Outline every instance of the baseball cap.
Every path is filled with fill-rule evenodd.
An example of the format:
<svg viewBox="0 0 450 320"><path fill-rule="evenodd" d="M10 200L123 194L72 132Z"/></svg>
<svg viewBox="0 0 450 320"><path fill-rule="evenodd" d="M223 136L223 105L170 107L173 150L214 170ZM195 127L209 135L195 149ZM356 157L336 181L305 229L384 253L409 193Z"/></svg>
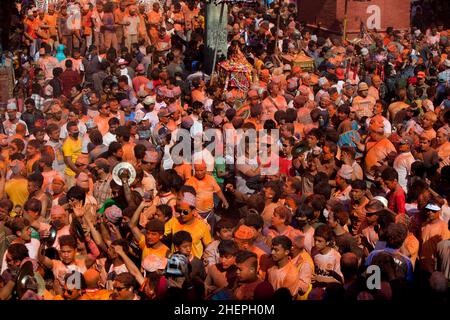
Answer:
<svg viewBox="0 0 450 320"><path fill-rule="evenodd" d="M283 71L291 71L292 69L291 65L289 64L285 64L283 67Z"/></svg>
<svg viewBox="0 0 450 320"><path fill-rule="evenodd" d="M425 208L426 209L431 211L435 211L436 212L441 210L441 207L436 204L435 204L431 202L427 204Z"/></svg>

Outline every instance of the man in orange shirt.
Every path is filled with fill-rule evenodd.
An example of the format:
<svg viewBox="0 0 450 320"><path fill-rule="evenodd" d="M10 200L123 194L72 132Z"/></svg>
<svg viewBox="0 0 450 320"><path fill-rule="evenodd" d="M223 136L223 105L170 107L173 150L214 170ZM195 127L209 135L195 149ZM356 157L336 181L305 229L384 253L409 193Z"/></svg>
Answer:
<svg viewBox="0 0 450 320"><path fill-rule="evenodd" d="M213 211L214 207L214 192L222 202L223 206L226 210L229 206L228 202L222 192L214 177L206 174L206 164L203 160L201 163L194 164L195 173L186 183L186 185L191 186L195 189L196 193L196 208L201 217L207 220L210 225L212 230L214 230L215 220L215 216Z"/></svg>
<svg viewBox="0 0 450 320"><path fill-rule="evenodd" d="M101 132L102 136L104 136L109 130L109 126L108 122L111 117L110 112L110 108L108 104L108 102L98 106L99 116L98 114L95 118L94 116L94 121L97 125L99 131Z"/></svg>
<svg viewBox="0 0 450 320"><path fill-rule="evenodd" d="M124 26L124 18L127 13L126 12L126 6L124 2L125 1L120 1L118 6L114 11L114 19L117 26L116 27L116 32L119 45L121 47L124 43L124 29L123 24Z"/></svg>
<svg viewBox="0 0 450 320"><path fill-rule="evenodd" d="M171 15L171 18L174 22L174 27L175 31L183 34L184 32L185 18L185 16L180 3L175 3L174 6L173 11Z"/></svg>
<svg viewBox="0 0 450 320"><path fill-rule="evenodd" d="M58 15L55 12L54 4L49 4L48 6L48 10L43 19L42 22L48 29L50 39L49 40L49 44L53 47L54 42L57 41L57 19Z"/></svg>
<svg viewBox="0 0 450 320"><path fill-rule="evenodd" d="M26 166L27 170L27 174L30 174L36 170L33 170L34 165L40 158L41 154L39 150L41 146L40 142L37 140L32 140L28 142L26 149L26 157L27 161Z"/></svg>
<svg viewBox="0 0 450 320"><path fill-rule="evenodd" d="M148 21L150 25L150 29L149 33L151 42L154 46L158 39L158 26L162 24L162 19L163 21L162 14L159 12L160 8L160 4L156 1L153 5L152 9L153 10L148 13Z"/></svg>
<svg viewBox="0 0 450 320"><path fill-rule="evenodd" d="M187 41L189 41L193 30L195 21L195 17L198 17L200 11L198 7L196 7L196 5L194 1L189 1L188 5L183 8L183 10L185 21L185 29L187 34L186 35Z"/></svg>
<svg viewBox="0 0 450 320"><path fill-rule="evenodd" d="M37 11L28 10L27 15L27 17L24 22L25 28L24 36L25 36L27 44L30 46L30 55L33 57L38 50L37 41L38 38L36 33L39 27L39 23L40 23L38 19L36 19L37 15Z"/></svg>
<svg viewBox="0 0 450 320"><path fill-rule="evenodd" d="M134 143L130 141L131 136L130 129L125 126L119 126L116 131L116 137L118 142L122 144L123 153L122 160L125 161L129 162L134 165L136 165L137 161L134 152L134 148L135 144Z"/></svg>

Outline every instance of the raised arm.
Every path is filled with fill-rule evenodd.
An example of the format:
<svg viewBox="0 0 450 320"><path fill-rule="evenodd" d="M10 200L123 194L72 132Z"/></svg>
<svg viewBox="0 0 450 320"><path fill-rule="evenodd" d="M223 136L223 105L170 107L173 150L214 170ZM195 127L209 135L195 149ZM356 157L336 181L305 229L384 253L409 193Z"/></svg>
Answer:
<svg viewBox="0 0 450 320"><path fill-rule="evenodd" d="M44 245L41 243L40 247L38 251L38 261L46 267L46 268L51 269L53 268L53 264L52 260L44 255L43 256Z"/></svg>
<svg viewBox="0 0 450 320"><path fill-rule="evenodd" d="M138 223L140 216L140 215L146 204L145 200L144 202L143 200L134 213L129 223L129 226L133 234L134 238L139 242L143 235L142 233L138 227Z"/></svg>
<svg viewBox="0 0 450 320"><path fill-rule="evenodd" d="M121 257L125 264L125 265L130 273L134 276L137 282L141 285L143 284L145 279L139 269L123 250L122 246L116 245L118 246L114 246L114 249L117 254Z"/></svg>

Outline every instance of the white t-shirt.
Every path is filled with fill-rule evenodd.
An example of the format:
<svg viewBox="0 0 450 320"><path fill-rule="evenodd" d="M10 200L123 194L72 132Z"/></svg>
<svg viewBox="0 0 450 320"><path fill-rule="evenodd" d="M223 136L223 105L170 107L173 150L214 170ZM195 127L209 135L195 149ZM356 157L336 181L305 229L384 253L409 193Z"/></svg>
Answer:
<svg viewBox="0 0 450 320"><path fill-rule="evenodd" d="M138 33L138 27L140 19L139 18L136 14L135 16L126 16L123 20L123 22L130 22L130 25L126 25L124 26L126 31L129 35L137 35Z"/></svg>
<svg viewBox="0 0 450 320"><path fill-rule="evenodd" d="M109 132L107 132L103 137L103 144L109 147L109 146L112 142L117 141L116 139L116 135L113 134Z"/></svg>
<svg viewBox="0 0 450 320"><path fill-rule="evenodd" d="M415 160L414 156L409 152L405 152L407 153L402 153L398 155L394 161L393 166L393 168L397 171L398 175L398 181L400 185L406 193L408 192L407 183L407 178L410 173L411 165Z"/></svg>

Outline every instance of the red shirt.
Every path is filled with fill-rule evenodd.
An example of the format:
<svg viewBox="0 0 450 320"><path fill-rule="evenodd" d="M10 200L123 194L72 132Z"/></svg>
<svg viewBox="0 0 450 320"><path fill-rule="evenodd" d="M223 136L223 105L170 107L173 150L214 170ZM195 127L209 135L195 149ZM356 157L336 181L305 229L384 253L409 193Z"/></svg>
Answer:
<svg viewBox="0 0 450 320"><path fill-rule="evenodd" d="M294 176L293 172L292 161L282 157L279 158L279 163L280 173L285 175L289 177Z"/></svg>
<svg viewBox="0 0 450 320"><path fill-rule="evenodd" d="M80 76L78 72L72 69L67 69L61 74L60 78L63 88L63 93L66 97L70 97L70 92L72 87L77 85L81 83L81 81Z"/></svg>
<svg viewBox="0 0 450 320"><path fill-rule="evenodd" d="M393 191L389 192L388 197L388 208L397 214L405 214L406 212L405 206L406 200L405 192L404 191L400 185L397 185L396 189Z"/></svg>

